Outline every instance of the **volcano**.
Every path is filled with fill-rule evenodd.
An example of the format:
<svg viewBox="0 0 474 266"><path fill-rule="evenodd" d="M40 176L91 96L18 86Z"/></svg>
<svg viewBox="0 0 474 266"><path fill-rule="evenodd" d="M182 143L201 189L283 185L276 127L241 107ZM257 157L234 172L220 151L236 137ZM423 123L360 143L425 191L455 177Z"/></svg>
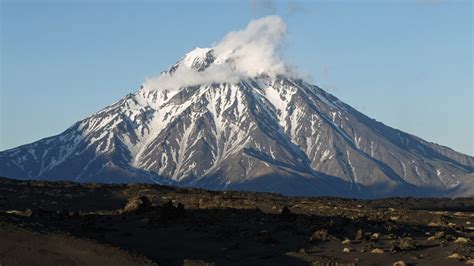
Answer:
<svg viewBox="0 0 474 266"><path fill-rule="evenodd" d="M81 182L118 183L150 182L169 185L197 187L215 190L242 190L281 193L285 195L314 196L322 195L365 198L396 196L441 197L474 196L474 158L393 128L368 117L307 80L293 68L282 62L278 54L279 48L277 44L286 32L286 24L278 17L272 16L253 21L243 30L231 33L215 46L210 48L195 48L157 77L149 79L135 92L75 124L60 134L12 149L0 152L0 175L18 179L51 180L65 180Z"/></svg>

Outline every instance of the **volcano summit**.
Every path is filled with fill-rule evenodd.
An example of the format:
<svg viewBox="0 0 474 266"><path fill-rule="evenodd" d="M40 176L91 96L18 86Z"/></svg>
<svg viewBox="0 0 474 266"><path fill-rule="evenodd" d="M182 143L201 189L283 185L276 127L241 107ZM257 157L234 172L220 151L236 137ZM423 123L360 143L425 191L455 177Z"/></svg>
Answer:
<svg viewBox="0 0 474 266"><path fill-rule="evenodd" d="M243 30L229 33L222 41L212 48L195 48L157 77L146 80L138 91L78 122L60 134L12 149L0 152L0 175L17 179L60 180L113 183L130 182L147 182L221 190L242 190L276 192L288 195L324 195L371 198L389 196L474 196L474 158L387 126L368 117L311 83L293 67L284 63L279 56L279 45L286 32L286 25L279 17L272 16L253 21Z"/></svg>

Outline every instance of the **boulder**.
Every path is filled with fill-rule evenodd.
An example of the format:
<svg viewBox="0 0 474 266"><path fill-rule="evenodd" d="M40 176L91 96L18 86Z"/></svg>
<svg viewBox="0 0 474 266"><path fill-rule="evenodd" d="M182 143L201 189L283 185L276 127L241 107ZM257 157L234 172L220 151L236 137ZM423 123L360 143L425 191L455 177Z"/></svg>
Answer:
<svg viewBox="0 0 474 266"><path fill-rule="evenodd" d="M470 241L470 239L462 237L458 237L454 242L454 243L464 245L469 243Z"/></svg>
<svg viewBox="0 0 474 266"><path fill-rule="evenodd" d="M122 211L124 213L131 213L140 212L149 209L151 205L149 198L144 196L139 196L135 197L129 198L127 202Z"/></svg>
<svg viewBox="0 0 474 266"><path fill-rule="evenodd" d="M356 234L355 239L355 240L359 241L364 240L364 234L362 230L363 229L359 229Z"/></svg>
<svg viewBox="0 0 474 266"><path fill-rule="evenodd" d="M413 241L412 238L408 237L406 237L401 239L400 240L398 246L399 246L401 250L412 250L416 249L416 246Z"/></svg>
<svg viewBox="0 0 474 266"><path fill-rule="evenodd" d="M393 265L394 266L406 266L407 264L403 261L396 261L398 262L394 262Z"/></svg>
<svg viewBox="0 0 474 266"><path fill-rule="evenodd" d="M158 220L160 222L166 222L175 220L183 218L185 215L184 205L180 203L175 207L172 202L171 200L161 206L160 208L160 212Z"/></svg>
<svg viewBox="0 0 474 266"><path fill-rule="evenodd" d="M371 250L371 253L376 254L380 254L384 253L383 249L379 248L375 248Z"/></svg>
<svg viewBox="0 0 474 266"><path fill-rule="evenodd" d="M311 236L309 240L310 240L310 242L324 241L328 241L330 237L330 236L327 230L326 229L322 229L315 231Z"/></svg>
<svg viewBox="0 0 474 266"><path fill-rule="evenodd" d="M288 220L293 220L297 217L296 216L289 208L285 206L282 210L280 214L283 219Z"/></svg>

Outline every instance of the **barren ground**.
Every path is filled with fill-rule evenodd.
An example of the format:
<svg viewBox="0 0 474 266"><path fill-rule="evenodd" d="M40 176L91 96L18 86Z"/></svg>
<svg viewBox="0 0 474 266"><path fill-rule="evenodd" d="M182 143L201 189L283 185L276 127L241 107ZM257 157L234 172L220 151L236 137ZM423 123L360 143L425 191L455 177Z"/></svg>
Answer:
<svg viewBox="0 0 474 266"><path fill-rule="evenodd" d="M0 178L0 265L204 265L392 265L399 260L409 265L461 265L474 264L474 199L435 199L391 198L371 201L322 197L318 198L286 197L277 194L241 192L218 192L143 184L123 185L79 184L68 182L18 181Z"/></svg>

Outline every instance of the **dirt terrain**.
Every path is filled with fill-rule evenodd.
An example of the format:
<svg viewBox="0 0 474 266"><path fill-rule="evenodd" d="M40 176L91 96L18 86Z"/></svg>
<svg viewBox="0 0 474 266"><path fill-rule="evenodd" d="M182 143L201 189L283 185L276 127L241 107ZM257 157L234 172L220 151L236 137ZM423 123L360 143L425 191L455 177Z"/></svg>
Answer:
<svg viewBox="0 0 474 266"><path fill-rule="evenodd" d="M83 184L67 182L19 181L0 178L0 266L17 265L470 265L474 265L474 198L443 199L390 198L371 201L322 197L318 198L286 197L277 194L240 192L219 192L143 184L121 185Z"/></svg>

